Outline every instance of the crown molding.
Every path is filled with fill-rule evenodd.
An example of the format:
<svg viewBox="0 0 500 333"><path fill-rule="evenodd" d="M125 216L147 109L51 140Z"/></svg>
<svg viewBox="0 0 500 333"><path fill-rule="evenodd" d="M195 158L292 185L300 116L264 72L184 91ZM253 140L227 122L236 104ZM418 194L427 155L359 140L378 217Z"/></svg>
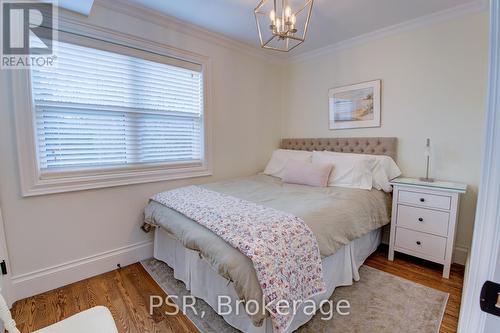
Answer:
<svg viewBox="0 0 500 333"><path fill-rule="evenodd" d="M433 24L446 21L455 18L468 14L483 11L489 8L489 0L476 0L476 1L461 5L414 19L410 20L364 34L342 41L323 47L309 51L287 58L287 64L291 64L298 63L343 50L375 40L381 39L390 36L403 32L408 31Z"/></svg>
<svg viewBox="0 0 500 333"><path fill-rule="evenodd" d="M380 39L403 32L445 21L472 13L483 11L489 9L489 0L478 0L404 22L367 33L323 47L302 53L297 55L266 52L260 48L252 46L179 19L133 3L128 0L94 0L94 9L100 7L132 17L149 22L167 29L207 41L237 52L258 58L273 64L287 65L305 61L350 48L375 40Z"/></svg>
<svg viewBox="0 0 500 333"><path fill-rule="evenodd" d="M126 0L95 0L94 9L98 6L129 16L137 18L180 33L204 40L232 50L265 60L274 63L281 63L285 58L278 55L264 52L261 48L251 46L247 44L208 30L196 25L180 20L176 18L139 5L134 4Z"/></svg>

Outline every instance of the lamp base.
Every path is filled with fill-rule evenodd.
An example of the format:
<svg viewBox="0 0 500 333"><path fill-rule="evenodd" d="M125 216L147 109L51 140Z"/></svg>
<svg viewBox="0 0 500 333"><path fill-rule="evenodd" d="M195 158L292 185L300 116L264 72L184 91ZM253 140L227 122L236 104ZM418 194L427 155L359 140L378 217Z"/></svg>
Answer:
<svg viewBox="0 0 500 333"><path fill-rule="evenodd" d="M435 181L434 178L432 178L420 177L419 180L425 182L433 182Z"/></svg>

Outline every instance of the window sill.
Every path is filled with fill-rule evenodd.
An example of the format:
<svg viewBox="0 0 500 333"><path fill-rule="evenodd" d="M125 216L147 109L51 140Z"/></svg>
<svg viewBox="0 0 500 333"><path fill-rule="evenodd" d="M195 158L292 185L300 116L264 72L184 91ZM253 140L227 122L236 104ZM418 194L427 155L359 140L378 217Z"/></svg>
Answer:
<svg viewBox="0 0 500 333"><path fill-rule="evenodd" d="M206 166L193 166L195 167L160 169L152 170L148 169L124 170L112 173L74 175L62 177L40 177L31 181L27 184L23 181L22 188L22 193L24 197L36 196L59 193L78 191L111 187L154 182L208 176L212 175L212 170Z"/></svg>

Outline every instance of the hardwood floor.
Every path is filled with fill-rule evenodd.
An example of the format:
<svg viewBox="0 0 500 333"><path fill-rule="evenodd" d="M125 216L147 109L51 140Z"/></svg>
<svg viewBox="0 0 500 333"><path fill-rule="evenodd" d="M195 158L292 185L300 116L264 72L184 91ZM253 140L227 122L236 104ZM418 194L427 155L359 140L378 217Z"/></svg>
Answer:
<svg viewBox="0 0 500 333"><path fill-rule="evenodd" d="M155 309L152 316L149 315L150 295L167 296L140 264L137 263L126 267L88 279L17 302L13 306L12 313L19 329L23 333L31 332L44 327L87 309L97 305L103 305L108 307L113 315L117 327L120 333L145 333L156 332L161 333L199 332L190 320L181 313L175 316L165 316L165 311L173 312L174 308L166 305Z"/></svg>
<svg viewBox="0 0 500 333"><path fill-rule="evenodd" d="M163 313L174 309L166 305L160 308L155 309L152 316L149 315L150 295L167 296L148 274L140 264L134 264L129 266L66 286L52 291L19 301L15 303L12 311L21 333L27 333L39 329L68 317L74 314L97 305L103 305L108 307L112 313L120 333L146 333L153 332L162 333L197 332L196 327L181 312L176 316L169 316ZM387 261L387 248L382 246L365 262L368 266L441 290L450 294L445 314L441 328L441 333L456 332L460 303L464 270L463 266L452 265L450 280L441 278L441 266L400 254L396 254L395 262Z"/></svg>

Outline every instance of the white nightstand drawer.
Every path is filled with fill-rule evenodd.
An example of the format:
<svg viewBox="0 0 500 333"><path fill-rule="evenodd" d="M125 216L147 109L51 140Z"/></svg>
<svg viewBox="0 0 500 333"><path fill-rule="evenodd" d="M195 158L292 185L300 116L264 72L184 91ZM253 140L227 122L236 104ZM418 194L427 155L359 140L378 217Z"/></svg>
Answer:
<svg viewBox="0 0 500 333"><path fill-rule="evenodd" d="M446 248L446 238L406 229L405 228L397 227L396 232L395 246L415 252L427 255L440 260L444 260Z"/></svg>
<svg viewBox="0 0 500 333"><path fill-rule="evenodd" d="M398 200L399 202L428 207L430 207L449 210L451 206L451 197L449 196L431 194L401 190L399 192Z"/></svg>
<svg viewBox="0 0 500 333"><path fill-rule="evenodd" d="M448 212L438 211L422 208L407 206L399 204L397 214L397 225L400 226L417 231L427 232L443 236L447 236L448 232L449 214Z"/></svg>

